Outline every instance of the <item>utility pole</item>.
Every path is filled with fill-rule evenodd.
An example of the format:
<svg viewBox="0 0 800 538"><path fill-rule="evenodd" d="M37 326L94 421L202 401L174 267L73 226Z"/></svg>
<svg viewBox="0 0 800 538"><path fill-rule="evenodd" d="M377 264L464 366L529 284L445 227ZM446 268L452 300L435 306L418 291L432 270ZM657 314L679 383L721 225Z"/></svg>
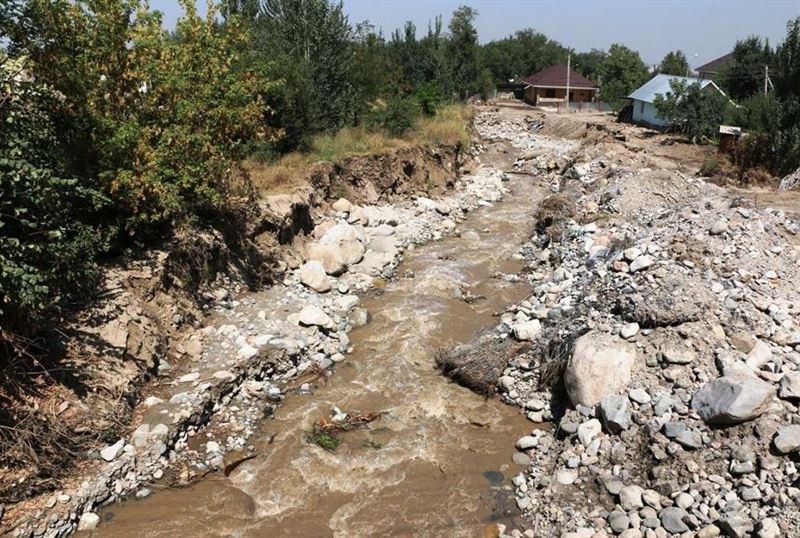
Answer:
<svg viewBox="0 0 800 538"><path fill-rule="evenodd" d="M569 112L569 108L570 104L569 105L570 83L571 61L571 54L568 54L567 72L567 76L566 99L566 111Z"/></svg>
<svg viewBox="0 0 800 538"><path fill-rule="evenodd" d="M765 65L765 69L764 88L764 95L767 95L768 85L769 76L768 71L768 65Z"/></svg>

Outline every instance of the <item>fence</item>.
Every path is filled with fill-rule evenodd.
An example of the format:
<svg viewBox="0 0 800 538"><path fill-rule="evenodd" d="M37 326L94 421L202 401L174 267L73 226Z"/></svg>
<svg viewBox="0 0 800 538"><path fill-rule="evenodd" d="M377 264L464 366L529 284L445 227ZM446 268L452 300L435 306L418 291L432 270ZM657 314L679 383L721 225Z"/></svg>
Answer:
<svg viewBox="0 0 800 538"><path fill-rule="evenodd" d="M610 104L603 102L570 102L568 108L566 102L561 101L555 105L556 113L580 113L603 112L612 112L613 108Z"/></svg>

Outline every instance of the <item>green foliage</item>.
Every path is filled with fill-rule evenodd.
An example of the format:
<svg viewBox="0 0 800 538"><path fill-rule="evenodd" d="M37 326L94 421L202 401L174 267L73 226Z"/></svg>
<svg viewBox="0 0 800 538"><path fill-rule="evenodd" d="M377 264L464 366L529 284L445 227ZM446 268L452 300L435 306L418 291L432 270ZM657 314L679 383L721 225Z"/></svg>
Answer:
<svg viewBox="0 0 800 538"><path fill-rule="evenodd" d="M733 50L733 56L723 72L720 79L722 87L734 101L742 100L762 91L766 66L772 63L773 54L768 42L756 36L751 36L736 43Z"/></svg>
<svg viewBox="0 0 800 538"><path fill-rule="evenodd" d="M416 89L414 95L423 114L430 117L435 116L437 111L443 100L438 85L433 81L420 84Z"/></svg>
<svg viewBox="0 0 800 538"><path fill-rule="evenodd" d="M690 67L684 53L680 49L666 54L659 65L658 69L658 73L662 74L680 76L689 76L690 71Z"/></svg>
<svg viewBox="0 0 800 538"><path fill-rule="evenodd" d="M718 172L720 168L720 163L718 159L714 156L713 156L706 159L703 163L699 171L702 176L708 177L712 176Z"/></svg>
<svg viewBox="0 0 800 538"><path fill-rule="evenodd" d="M545 35L530 28L517 32L513 35L506 38L488 43L483 47L484 64L489 70L495 82L505 82L524 78L554 64L565 62L568 50L559 43L550 39Z"/></svg>
<svg viewBox="0 0 800 538"><path fill-rule="evenodd" d="M330 452L334 452L341 444L341 439L332 434L320 429L316 428L307 435L307 441L318 446Z"/></svg>
<svg viewBox="0 0 800 538"><path fill-rule="evenodd" d="M744 168L759 166L767 167L774 174L782 175L790 173L800 166L800 96L781 98L773 94L766 95L755 95L741 103L741 107L736 110L734 121L750 134L743 142L742 164Z"/></svg>
<svg viewBox="0 0 800 538"><path fill-rule="evenodd" d="M474 25L474 21L477 15L477 11L470 7L462 5L455 10L449 25L450 36L446 46L448 67L448 76L440 82L449 94L465 98L478 93L482 90L479 83L481 72L480 50L477 31Z"/></svg>
<svg viewBox="0 0 800 538"><path fill-rule="evenodd" d="M388 100L385 106L376 107L370 114L368 121L369 124L386 131L390 136L399 137L403 135L413 128L420 114L420 109L419 105L415 99L408 97L396 97Z"/></svg>
<svg viewBox="0 0 800 538"><path fill-rule="evenodd" d="M667 121L669 129L674 132L679 132L696 141L703 137L716 138L719 126L725 117L728 100L711 85L701 88L700 84L694 83L688 83L684 80L676 79L670 82L671 90L665 95L657 94L654 103L659 116Z"/></svg>
<svg viewBox="0 0 800 538"><path fill-rule="evenodd" d="M593 49L590 51L573 55L573 68L589 79L595 82L599 82L602 67L606 60L607 56L605 51L598 49Z"/></svg>
<svg viewBox="0 0 800 538"><path fill-rule="evenodd" d="M623 104L623 98L628 95L644 83L650 77L647 68L638 53L620 44L612 44L600 70L601 81L600 98L616 108L620 108Z"/></svg>
<svg viewBox="0 0 800 538"><path fill-rule="evenodd" d="M0 298L0 322L8 328L23 325L31 321L40 322L63 302L91 287L96 271L94 256L104 248L100 235L90 222L104 201L91 185L66 175L61 166L55 125L49 114L60 105L58 97L51 88L35 82L26 75L26 59L9 60L0 53Z"/></svg>
<svg viewBox="0 0 800 538"><path fill-rule="evenodd" d="M775 58L775 69L773 70L775 83L775 88L777 95L784 98L800 96L800 16L787 23L787 34L785 39L781 45L776 49Z"/></svg>

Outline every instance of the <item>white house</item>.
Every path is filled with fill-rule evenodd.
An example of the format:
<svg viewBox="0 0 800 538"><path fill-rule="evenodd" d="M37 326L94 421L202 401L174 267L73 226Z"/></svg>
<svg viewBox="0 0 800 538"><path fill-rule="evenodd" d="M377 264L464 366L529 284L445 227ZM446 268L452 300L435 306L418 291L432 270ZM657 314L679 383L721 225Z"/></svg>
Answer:
<svg viewBox="0 0 800 538"><path fill-rule="evenodd" d="M670 81L681 80L689 84L699 84L704 91L717 91L724 95L723 91L711 80L660 74L654 77L627 97L633 105L632 114L633 122L647 125L653 127L664 127L667 123L664 119L658 116L654 103L656 95L665 95L671 91Z"/></svg>

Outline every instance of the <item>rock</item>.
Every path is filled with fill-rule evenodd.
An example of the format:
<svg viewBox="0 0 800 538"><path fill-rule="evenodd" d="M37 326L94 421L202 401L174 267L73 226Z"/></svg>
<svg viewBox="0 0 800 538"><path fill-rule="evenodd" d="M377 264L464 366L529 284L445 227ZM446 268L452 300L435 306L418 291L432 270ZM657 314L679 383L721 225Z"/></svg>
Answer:
<svg viewBox="0 0 800 538"><path fill-rule="evenodd" d="M307 262L300 268L299 272L300 282L306 286L320 293L323 293L331 290L331 282L327 275L324 267L322 263L316 260L312 260Z"/></svg>
<svg viewBox="0 0 800 538"><path fill-rule="evenodd" d="M332 319L323 311L319 307L312 305L308 305L303 308L299 314L299 321L301 325L308 326L317 326L323 329L329 330L333 328L334 324Z"/></svg>
<svg viewBox="0 0 800 538"><path fill-rule="evenodd" d="M713 223L708 232L712 235L720 235L728 230L728 221L724 218L720 218Z"/></svg>
<svg viewBox="0 0 800 538"><path fill-rule="evenodd" d="M351 203L347 199L343 198L340 198L332 204L332 209L337 212L342 212L349 213L353 207Z"/></svg>
<svg viewBox="0 0 800 538"><path fill-rule="evenodd" d="M574 483L577 479L578 475L578 471L575 469L562 469L557 472L556 479L559 484L566 485L570 485Z"/></svg>
<svg viewBox="0 0 800 538"><path fill-rule="evenodd" d="M689 527L684 523L683 519L688 515L686 511L678 507L667 507L659 512L659 518L664 529L670 533L677 534L685 532L689 530Z"/></svg>
<svg viewBox="0 0 800 538"><path fill-rule="evenodd" d="M638 323L634 322L633 323L629 323L622 326L620 330L620 336L626 339L629 339L639 333L640 327Z"/></svg>
<svg viewBox="0 0 800 538"><path fill-rule="evenodd" d="M745 538L754 528L753 522L745 514L736 512L726 514L717 521L717 525L725 536L732 538Z"/></svg>
<svg viewBox="0 0 800 538"><path fill-rule="evenodd" d="M675 441L677 442L685 448L692 449L697 449L702 447L703 443L701 434L697 432L690 430L685 430L675 435Z"/></svg>
<svg viewBox="0 0 800 538"><path fill-rule="evenodd" d="M110 462L117 458L121 452L125 444L125 440L121 439L115 443L104 448L100 452L101 457L106 461Z"/></svg>
<svg viewBox="0 0 800 538"><path fill-rule="evenodd" d="M164 400L154 396L150 396L146 398L145 398L144 402L143 402L146 407L152 407L160 404L164 402Z"/></svg>
<svg viewBox="0 0 800 538"><path fill-rule="evenodd" d="M514 324L512 329L515 339L522 341L531 341L538 335L541 330L541 322L537 319L527 321Z"/></svg>
<svg viewBox="0 0 800 538"><path fill-rule="evenodd" d="M707 424L735 424L751 420L761 415L767 408L774 395L774 390L770 384L743 373L737 373L713 379L699 389L692 399L692 407Z"/></svg>
<svg viewBox="0 0 800 538"><path fill-rule="evenodd" d="M100 518L97 514L90 512L84 512L80 517L77 527L77 531L81 532L90 531L94 530L100 522Z"/></svg>
<svg viewBox="0 0 800 538"><path fill-rule="evenodd" d="M618 510L614 510L609 514L608 518L609 526L614 532L618 534L629 528L630 524L630 519L625 512Z"/></svg>
<svg viewBox="0 0 800 538"><path fill-rule="evenodd" d="M720 536L721 532L718 526L712 524L704 527L697 531L697 538L715 538Z"/></svg>
<svg viewBox="0 0 800 538"><path fill-rule="evenodd" d="M779 538L781 534L780 532L780 528L775 520L770 518L765 518L758 523L755 529L754 538Z"/></svg>
<svg viewBox="0 0 800 538"><path fill-rule="evenodd" d="M649 393L643 389L639 388L636 388L629 391L629 398L633 401L641 405L650 403L651 399L652 399Z"/></svg>
<svg viewBox="0 0 800 538"><path fill-rule="evenodd" d="M618 434L631 426L631 416L629 400L626 396L612 395L602 399L599 405L599 414L604 426L609 433Z"/></svg>
<svg viewBox="0 0 800 538"><path fill-rule="evenodd" d="M800 372L796 371L791 372L787 372L781 380L779 392L778 394L780 398L796 401L796 400L800 400Z"/></svg>
<svg viewBox="0 0 800 538"><path fill-rule="evenodd" d="M596 419L591 419L580 424L577 430L577 434L580 441L584 447L588 447L601 431L601 423Z"/></svg>
<svg viewBox="0 0 800 538"><path fill-rule="evenodd" d="M576 340L572 356L566 366L564 381L568 396L573 403L594 407L605 396L617 393L629 383L631 376L631 371L636 359L636 350L631 344L609 334L596 331L590 331Z"/></svg>
<svg viewBox="0 0 800 538"><path fill-rule="evenodd" d="M531 436L523 436L517 441L516 446L519 450L527 450L534 447L538 445L538 438Z"/></svg>
<svg viewBox="0 0 800 538"><path fill-rule="evenodd" d="M637 510L644 507L642 496L644 489L635 485L630 486L626 486L621 489L619 493L619 500L622 507L625 511Z"/></svg>
<svg viewBox="0 0 800 538"><path fill-rule="evenodd" d="M661 349L661 357L664 362L671 364L676 364L680 365L692 363L696 358L696 354L694 350L689 348L673 346L668 345Z"/></svg>
<svg viewBox="0 0 800 538"><path fill-rule="evenodd" d="M800 449L800 426L795 425L781 427L773 440L773 444L778 452L785 455Z"/></svg>
<svg viewBox="0 0 800 538"><path fill-rule="evenodd" d="M654 264L655 260L652 256L648 255L643 255L638 257L630 264L629 269L631 273L635 273L641 270L648 268Z"/></svg>
<svg viewBox="0 0 800 538"><path fill-rule="evenodd" d="M337 224L326 231L318 242L309 244L306 249L306 259L319 261L323 266L327 274L340 274L348 266L359 262L363 257L366 250L364 243L365 239L363 229L347 224Z"/></svg>

